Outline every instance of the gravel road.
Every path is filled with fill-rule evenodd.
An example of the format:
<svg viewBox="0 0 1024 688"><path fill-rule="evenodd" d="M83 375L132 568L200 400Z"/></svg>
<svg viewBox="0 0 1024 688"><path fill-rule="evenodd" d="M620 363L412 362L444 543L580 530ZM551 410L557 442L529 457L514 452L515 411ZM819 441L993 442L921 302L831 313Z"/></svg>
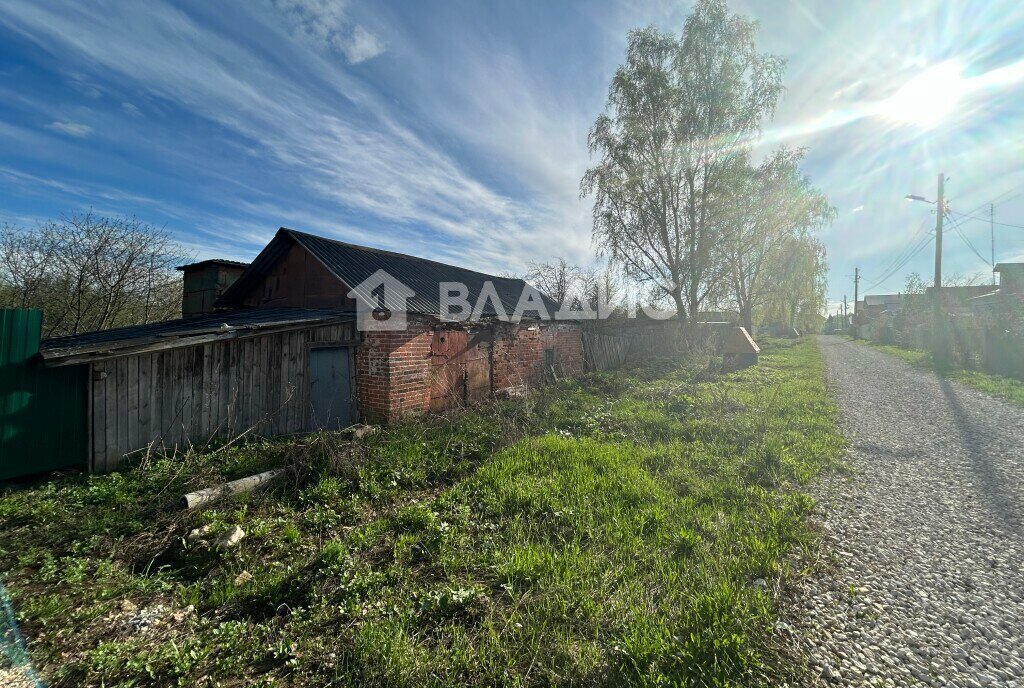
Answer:
<svg viewBox="0 0 1024 688"><path fill-rule="evenodd" d="M826 573L807 582L796 603L804 611L796 626L815 675L829 685L1017 686L1024 688L1024 409L919 369L870 347L835 337L820 337L820 343L841 414L841 424L849 442L853 476L828 478L819 487L820 517L829 543Z"/></svg>

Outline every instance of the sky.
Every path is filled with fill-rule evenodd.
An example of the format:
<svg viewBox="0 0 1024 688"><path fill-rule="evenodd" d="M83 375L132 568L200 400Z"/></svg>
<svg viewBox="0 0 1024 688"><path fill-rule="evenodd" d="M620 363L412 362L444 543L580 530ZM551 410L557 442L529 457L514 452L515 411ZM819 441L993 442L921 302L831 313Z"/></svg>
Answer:
<svg viewBox="0 0 1024 688"><path fill-rule="evenodd" d="M195 258L251 259L281 226L496 272L521 272L529 261L561 256L582 264L593 262L589 199L579 196L579 181L588 164L587 131L604 106L609 81L623 58L628 30L649 25L678 33L692 4L662 0L479 2L475 1L257 0L216 2L4 0L0 8L0 222L27 227L77 211L138 218L172 233ZM735 0L730 7L760 21L759 48L786 58L785 93L757 151L783 145L808 148L803 170L837 208L837 220L821 234L829 253L831 305L853 295L853 269L862 271L861 294L898 292L910 270L931 276L934 206L904 200L908 193L935 199L937 173L947 174L946 196L954 219L944 232L945 272L991 278L988 202L994 203L996 262L1024 259L1024 227L1024 198L1024 4L1010 1Z"/></svg>

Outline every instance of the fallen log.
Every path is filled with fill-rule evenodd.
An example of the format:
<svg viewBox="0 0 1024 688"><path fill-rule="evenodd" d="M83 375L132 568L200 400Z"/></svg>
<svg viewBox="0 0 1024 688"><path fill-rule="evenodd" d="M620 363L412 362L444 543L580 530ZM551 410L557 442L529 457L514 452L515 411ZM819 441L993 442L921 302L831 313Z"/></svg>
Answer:
<svg viewBox="0 0 1024 688"><path fill-rule="evenodd" d="M229 482L216 486L183 495L184 508L191 509L202 506L232 495L249 492L260 486L281 476L285 473L285 469L275 469Z"/></svg>

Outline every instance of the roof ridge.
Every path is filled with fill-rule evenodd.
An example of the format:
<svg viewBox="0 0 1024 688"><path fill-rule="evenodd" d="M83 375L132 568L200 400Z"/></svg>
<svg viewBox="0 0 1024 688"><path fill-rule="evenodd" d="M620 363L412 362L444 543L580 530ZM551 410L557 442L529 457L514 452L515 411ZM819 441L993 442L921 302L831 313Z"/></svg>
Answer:
<svg viewBox="0 0 1024 688"><path fill-rule="evenodd" d="M447 268L452 268L472 273L493 279L526 283L524 279L516 277L503 277L453 264L379 248L361 245L343 241L286 227L280 227L279 231L286 232L301 241L300 237L309 237L343 246L349 248L387 255L411 260L423 263L429 263Z"/></svg>

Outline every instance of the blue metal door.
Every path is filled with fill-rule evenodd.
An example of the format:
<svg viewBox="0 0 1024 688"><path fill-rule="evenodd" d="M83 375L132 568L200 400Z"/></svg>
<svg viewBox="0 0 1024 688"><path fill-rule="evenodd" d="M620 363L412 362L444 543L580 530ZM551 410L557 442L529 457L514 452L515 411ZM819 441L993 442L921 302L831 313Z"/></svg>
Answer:
<svg viewBox="0 0 1024 688"><path fill-rule="evenodd" d="M310 379L310 428L335 430L351 425L353 421L350 370L350 348L329 346L311 348L309 357Z"/></svg>

